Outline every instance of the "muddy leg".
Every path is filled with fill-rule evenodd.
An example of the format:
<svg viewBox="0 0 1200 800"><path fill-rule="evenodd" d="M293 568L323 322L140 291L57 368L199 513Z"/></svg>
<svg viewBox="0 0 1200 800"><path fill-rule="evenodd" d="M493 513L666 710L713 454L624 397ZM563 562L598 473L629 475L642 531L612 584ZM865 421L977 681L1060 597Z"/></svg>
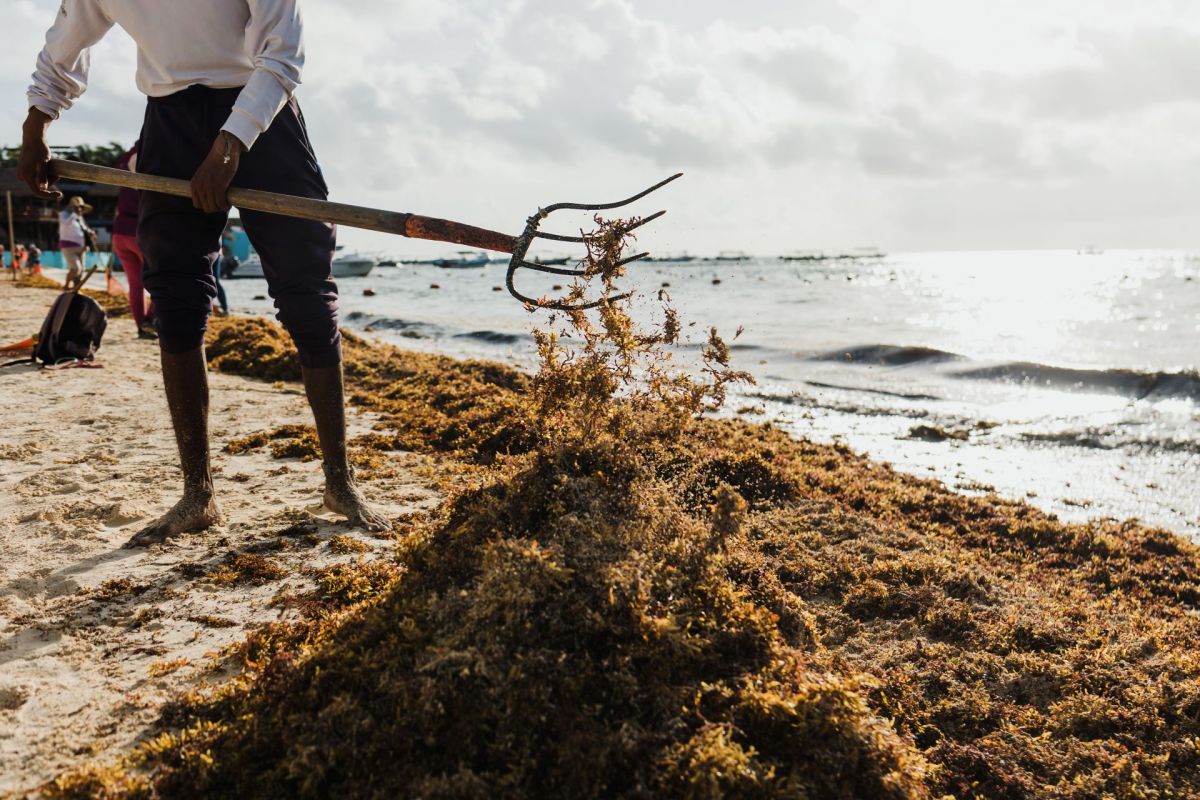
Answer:
<svg viewBox="0 0 1200 800"><path fill-rule="evenodd" d="M133 537L124 547L147 547L184 533L202 530L222 521L222 516L214 498L214 488L210 469L207 424L209 401L206 364L203 347L180 354L160 353L165 389L179 452L184 479L184 493L182 499L168 513Z"/></svg>
<svg viewBox="0 0 1200 800"><path fill-rule="evenodd" d="M342 369L340 364L334 367L302 368L306 393L313 412L323 455L323 464L326 480L324 499L325 505L332 510L346 516L352 525L359 525L371 531L388 531L392 526L384 517L372 509L356 485L347 458L346 431Z"/></svg>

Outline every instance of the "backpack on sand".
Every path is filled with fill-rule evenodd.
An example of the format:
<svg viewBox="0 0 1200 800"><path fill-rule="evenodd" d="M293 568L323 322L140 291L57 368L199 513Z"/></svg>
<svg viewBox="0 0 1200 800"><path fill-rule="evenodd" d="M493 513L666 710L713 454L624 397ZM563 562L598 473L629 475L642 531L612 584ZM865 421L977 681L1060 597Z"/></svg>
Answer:
<svg viewBox="0 0 1200 800"><path fill-rule="evenodd" d="M32 359L47 366L53 366L65 359L89 361L93 359L107 326L107 315L98 302L75 291L67 291L60 295L53 304L41 328Z"/></svg>

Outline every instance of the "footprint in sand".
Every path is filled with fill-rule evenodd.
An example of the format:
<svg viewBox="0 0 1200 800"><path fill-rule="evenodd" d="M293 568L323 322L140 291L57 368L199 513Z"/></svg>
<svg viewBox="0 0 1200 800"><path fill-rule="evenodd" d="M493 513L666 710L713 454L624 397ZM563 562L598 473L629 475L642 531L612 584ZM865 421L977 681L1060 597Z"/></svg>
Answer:
<svg viewBox="0 0 1200 800"><path fill-rule="evenodd" d="M127 504L123 502L117 502L111 509L103 521L108 528L121 528L149 517L149 512L141 507Z"/></svg>

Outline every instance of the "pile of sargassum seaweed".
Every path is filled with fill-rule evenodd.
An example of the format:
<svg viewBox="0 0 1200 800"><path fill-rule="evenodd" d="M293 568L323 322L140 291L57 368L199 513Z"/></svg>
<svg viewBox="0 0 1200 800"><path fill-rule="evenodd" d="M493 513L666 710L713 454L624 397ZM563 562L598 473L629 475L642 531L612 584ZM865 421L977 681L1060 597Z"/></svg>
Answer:
<svg viewBox="0 0 1200 800"><path fill-rule="evenodd" d="M394 567L357 576L375 589L318 605L305 621L258 630L238 651L244 668L235 680L181 698L163 713L163 734L120 763L67 774L45 791L53 797L434 797L1157 798L1193 796L1200 784L1200 564L1196 548L1171 534L1122 523L1066 525L1024 504L959 495L836 448L797 441L768 425L665 414L609 396L582 423L569 406L598 388L525 375L498 365L411 353L347 336L346 367L352 402L383 415L369 446L435 453L459 478L442 508L400 531ZM230 318L212 324L208 356L216 369L273 380L296 380L300 372L288 340L274 323Z"/></svg>

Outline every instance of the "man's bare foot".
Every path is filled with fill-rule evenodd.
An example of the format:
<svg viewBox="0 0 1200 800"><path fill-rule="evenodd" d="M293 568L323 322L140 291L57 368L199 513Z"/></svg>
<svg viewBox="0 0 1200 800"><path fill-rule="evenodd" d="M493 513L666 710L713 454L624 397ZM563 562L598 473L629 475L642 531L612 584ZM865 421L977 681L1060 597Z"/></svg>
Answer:
<svg viewBox="0 0 1200 800"><path fill-rule="evenodd" d="M327 474L324 503L330 510L344 515L352 525L362 527L371 532L381 532L391 530L392 525L386 518L372 509L350 476L339 476L331 478Z"/></svg>
<svg viewBox="0 0 1200 800"><path fill-rule="evenodd" d="M196 495L187 494L165 515L135 535L123 547L127 549L149 547L184 533L199 531L223 522L223 516L215 500L211 495L201 494Z"/></svg>

